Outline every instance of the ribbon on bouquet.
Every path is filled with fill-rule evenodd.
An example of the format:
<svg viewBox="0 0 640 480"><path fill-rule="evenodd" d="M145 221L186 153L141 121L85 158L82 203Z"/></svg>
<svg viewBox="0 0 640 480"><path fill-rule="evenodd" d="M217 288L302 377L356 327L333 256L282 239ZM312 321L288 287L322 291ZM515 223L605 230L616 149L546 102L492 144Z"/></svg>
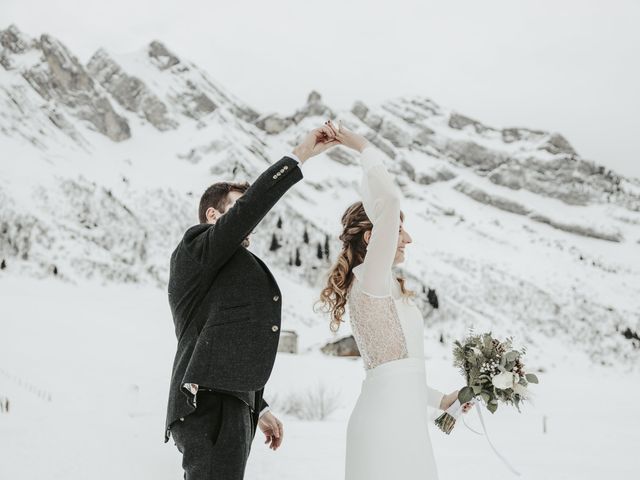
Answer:
<svg viewBox="0 0 640 480"><path fill-rule="evenodd" d="M478 414L483 431L489 445L497 456L514 475L519 476L521 475L509 462L496 448L489 437L481 411L483 402L482 398L477 398L475 397L467 403L476 405L476 410ZM445 411L449 414L457 421L461 416L463 412L463 407L459 400L457 400ZM469 427L464 420L463 416L463 422L467 428L478 435L482 435L482 434Z"/></svg>

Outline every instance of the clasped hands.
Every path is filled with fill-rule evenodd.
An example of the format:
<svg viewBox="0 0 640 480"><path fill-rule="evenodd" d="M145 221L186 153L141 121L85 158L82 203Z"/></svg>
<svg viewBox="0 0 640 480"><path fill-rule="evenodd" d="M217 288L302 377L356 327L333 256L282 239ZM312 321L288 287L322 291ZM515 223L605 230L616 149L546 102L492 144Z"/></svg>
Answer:
<svg viewBox="0 0 640 480"><path fill-rule="evenodd" d="M319 154L336 145L340 144L360 152L370 144L365 137L347 129L342 124L336 125L331 120L327 120L324 125L311 131L292 152L303 162L314 156Z"/></svg>

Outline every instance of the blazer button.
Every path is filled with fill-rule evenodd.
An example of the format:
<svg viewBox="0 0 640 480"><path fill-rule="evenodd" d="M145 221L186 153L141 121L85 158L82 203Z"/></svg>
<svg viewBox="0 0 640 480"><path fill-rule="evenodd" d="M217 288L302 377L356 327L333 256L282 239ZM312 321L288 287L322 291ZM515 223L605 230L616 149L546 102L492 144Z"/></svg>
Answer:
<svg viewBox="0 0 640 480"><path fill-rule="evenodd" d="M181 417L180 420L182 423L184 421L184 417Z"/></svg>
<svg viewBox="0 0 640 480"><path fill-rule="evenodd" d="M276 332L280 329L279 328L277 325L273 325L272 327L272 331L275 332Z"/></svg>
<svg viewBox="0 0 640 480"><path fill-rule="evenodd" d="M272 179L273 177L273 179L277 179L277 175L273 175Z"/></svg>
<svg viewBox="0 0 640 480"><path fill-rule="evenodd" d="M273 301L276 302L278 301L280 297L277 295L276 294L273 298Z"/></svg>
<svg viewBox="0 0 640 480"><path fill-rule="evenodd" d="M288 168L288 165L286 165L282 168L285 170L289 169Z"/></svg>

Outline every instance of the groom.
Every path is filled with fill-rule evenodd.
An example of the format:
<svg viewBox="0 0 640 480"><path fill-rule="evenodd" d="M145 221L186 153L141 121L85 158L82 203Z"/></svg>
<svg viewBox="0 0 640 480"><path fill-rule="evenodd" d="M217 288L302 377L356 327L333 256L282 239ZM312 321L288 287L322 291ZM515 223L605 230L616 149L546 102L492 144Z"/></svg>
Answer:
<svg viewBox="0 0 640 480"><path fill-rule="evenodd" d="M266 265L248 250L250 233L289 188L303 178L300 166L308 159L336 144L332 130L325 126L309 133L290 155L267 168L251 185L224 182L216 183L207 189L201 199L199 209L200 224L189 228L171 256L168 294L178 343L172 371L165 431L165 443L171 436L182 455L185 480L242 480L254 433L259 426L274 451L283 441L282 423L271 414L262 395L274 363L280 333L282 298L278 285Z"/></svg>

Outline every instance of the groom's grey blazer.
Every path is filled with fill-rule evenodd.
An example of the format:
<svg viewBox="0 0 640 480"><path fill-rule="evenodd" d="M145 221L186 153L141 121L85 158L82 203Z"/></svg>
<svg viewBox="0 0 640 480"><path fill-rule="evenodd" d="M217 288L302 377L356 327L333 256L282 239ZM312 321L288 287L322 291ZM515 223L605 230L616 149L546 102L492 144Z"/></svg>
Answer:
<svg viewBox="0 0 640 480"><path fill-rule="evenodd" d="M280 290L272 274L263 262L242 245L243 241L287 190L303 178L297 161L288 157L284 157L268 168L215 224L199 224L187 230L171 257L168 293L178 344L173 365L165 429L165 443L169 439L171 424L195 411L194 396L184 385L192 382L202 388L231 392L245 401L264 388L274 364L280 332L282 299ZM253 407L263 408L264 404Z"/></svg>

